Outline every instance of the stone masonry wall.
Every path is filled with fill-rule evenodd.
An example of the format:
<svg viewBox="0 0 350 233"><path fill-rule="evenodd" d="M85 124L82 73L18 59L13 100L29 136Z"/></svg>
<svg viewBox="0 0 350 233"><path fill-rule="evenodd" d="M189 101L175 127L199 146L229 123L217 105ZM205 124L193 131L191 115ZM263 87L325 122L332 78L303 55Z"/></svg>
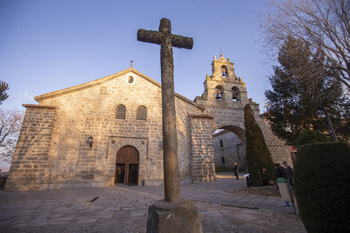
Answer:
<svg viewBox="0 0 350 233"><path fill-rule="evenodd" d="M48 171L48 155L52 139L52 135L56 114L56 107L44 106L23 105L27 108L14 155L9 173L9 176L5 188L6 191L15 191L38 190Z"/></svg>
<svg viewBox="0 0 350 233"><path fill-rule="evenodd" d="M196 97L195 102L204 107L205 109L205 113L214 117L214 131L217 129L224 129L232 132L237 135L244 145L246 144L245 139L244 112L244 108L248 103L254 112L255 118L262 130L268 147L272 155L274 162L286 161L291 164L289 153L286 149L284 142L280 140L272 134L269 125L259 117L260 114L259 105L248 98L248 94L246 90L246 85L240 77L238 78L234 71L233 63L228 58L227 60L221 55L219 59L214 58L212 65L212 76L207 75L204 85L204 91L201 97ZM235 89L239 91L239 95L237 99L232 99L232 90ZM222 66L227 66L227 74L223 75L222 72ZM221 91L221 98L216 98L217 89Z"/></svg>
<svg viewBox="0 0 350 233"><path fill-rule="evenodd" d="M188 115L191 120L190 128L191 132L192 150L191 168L192 172L192 181L195 182L211 181L215 180L215 168L214 155L212 133L213 128L212 121L213 117L208 115Z"/></svg>
<svg viewBox="0 0 350 233"><path fill-rule="evenodd" d="M285 141L284 141L275 136L271 130L269 123L261 119L261 128L264 133L265 140L271 153L272 158L275 163L279 163L282 165L283 161L287 162L289 166L293 167L292 157L287 145L286 146Z"/></svg>
<svg viewBox="0 0 350 233"><path fill-rule="evenodd" d="M117 151L124 146L134 146L139 153L139 185L143 184L146 179L160 180L163 178L162 147L161 92L159 85L155 81L145 79L140 75L132 70L128 70L99 80L92 81L79 89L73 87L71 91L67 90L66 94L41 100L40 104L60 106L54 138L54 146L50 154L51 173L47 178L46 182L51 184L58 183L68 183L85 184L89 186L106 186L114 185L114 181ZM147 110L147 120L136 120L136 114L138 106L145 106ZM125 106L126 114L125 119L116 119L116 109L120 104ZM92 149L86 141L91 135L93 139ZM148 142L146 151L142 141Z"/></svg>
<svg viewBox="0 0 350 233"><path fill-rule="evenodd" d="M117 152L124 146L132 146L139 152L139 164L138 185L163 183L163 160L161 94L161 88L160 84L131 68L119 73L84 84L36 97L39 104L34 108L38 110L32 114L28 108L27 113L32 121L43 121L42 116L36 112L40 111L54 111L43 106L60 106L54 110L56 117L51 119L55 124L50 124L50 140L43 147L46 156L42 158L31 157L32 152L25 149L21 150L22 155L35 160L45 161L45 168L40 177L35 179L35 189L49 189L69 187L102 187L114 185L115 177ZM186 98L176 94L177 127L179 166L179 174L182 179L191 179L191 151L190 120L187 116L191 113L201 114L203 109ZM144 106L147 110L147 120L136 120L138 106ZM125 119L116 119L116 109L121 103L126 109ZM14 157L13 170L9 177L16 177L18 173L16 169L22 168L22 161L17 161ZM28 137L22 136L22 148L29 147ZM91 148L88 142L89 136L93 136L93 143ZM33 162L26 167L38 166ZM20 184L12 187L23 187ZM22 130L26 130L26 123Z"/></svg>
<svg viewBox="0 0 350 233"><path fill-rule="evenodd" d="M236 162L240 170L245 170L246 163L245 162L245 148L243 144L236 134L226 130L213 135L213 143L215 158L215 166L218 167L233 168L235 162Z"/></svg>

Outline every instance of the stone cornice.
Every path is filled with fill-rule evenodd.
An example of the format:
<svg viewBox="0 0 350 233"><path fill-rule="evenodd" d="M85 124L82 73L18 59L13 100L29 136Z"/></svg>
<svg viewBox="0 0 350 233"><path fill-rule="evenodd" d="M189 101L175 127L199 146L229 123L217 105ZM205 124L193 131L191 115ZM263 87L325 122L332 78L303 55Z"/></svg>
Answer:
<svg viewBox="0 0 350 233"><path fill-rule="evenodd" d="M28 108L35 108L50 109L56 109L59 107L55 106L42 105L28 104L22 104L23 107Z"/></svg>

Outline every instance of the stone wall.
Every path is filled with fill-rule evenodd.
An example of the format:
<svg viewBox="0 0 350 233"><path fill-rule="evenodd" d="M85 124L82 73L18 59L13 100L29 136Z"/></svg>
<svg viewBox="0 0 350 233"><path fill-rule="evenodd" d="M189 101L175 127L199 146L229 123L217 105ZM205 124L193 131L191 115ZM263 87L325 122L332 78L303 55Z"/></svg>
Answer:
<svg viewBox="0 0 350 233"><path fill-rule="evenodd" d="M214 155L212 134L213 126L212 121L213 117L208 115L196 115L192 114L188 116L191 120L190 126L192 146L191 171L192 169L192 181L195 182L211 181L215 180L215 168Z"/></svg>
<svg viewBox="0 0 350 233"><path fill-rule="evenodd" d="M238 136L231 132L226 130L220 132L213 135L213 143L215 158L215 166L218 167L228 168L232 168L236 162L240 170L246 170L245 153L245 147L241 141Z"/></svg>
<svg viewBox="0 0 350 233"><path fill-rule="evenodd" d="M264 133L265 140L271 153L272 158L275 163L279 163L282 165L283 161L287 162L289 166L293 167L292 156L288 146L287 147L286 142L280 139L276 136L275 136L271 130L269 123L260 118L261 126L261 128Z"/></svg>
<svg viewBox="0 0 350 233"><path fill-rule="evenodd" d="M227 60L221 55L219 59L214 58L212 64L212 75L207 75L204 84L204 91L201 97L196 97L194 101L205 109L205 113L214 117L213 122L213 132L218 129L223 129L231 132L235 134L243 144L244 149L246 142L245 136L244 115L244 107L248 104L251 106L256 120L262 130L268 147L272 155L274 162L286 161L291 164L290 154L284 142L272 134L270 127L260 116L260 112L259 105L252 100L248 98L248 94L246 90L246 85L241 78L236 75L232 62L228 58ZM232 99L232 89L238 90L239 94L237 99ZM221 98L218 99L216 93L218 87L221 87ZM221 71L223 66L227 67L227 72L224 76ZM216 162L217 166L222 165L217 158ZM233 140L233 136L228 136ZM220 152L220 148L216 151ZM216 149L217 145L214 146ZM229 152L235 154L234 152Z"/></svg>
<svg viewBox="0 0 350 233"><path fill-rule="evenodd" d="M38 109L44 109L40 106L59 106L56 110L55 125L52 125L50 141L45 146L46 152L45 156L47 169L37 181L37 189L73 187L101 187L114 185L116 165L116 153L124 146L133 146L139 152L139 166L138 185L163 184L163 159L161 93L161 88L160 84L131 68L119 73L84 84L36 97L39 104ZM204 109L182 96L176 93L175 98L176 105L179 166L179 174L182 179L191 179L190 165L191 161L190 119L188 117L189 113L201 114ZM144 106L147 110L147 120L136 120L138 106ZM116 107L123 104L126 109L125 119L116 119ZM39 121L42 115L35 115L31 119ZM91 148L87 139L92 136L93 143ZM23 125L23 129L27 128L29 123L25 121ZM28 109L26 114L31 114Z"/></svg>
<svg viewBox="0 0 350 233"><path fill-rule="evenodd" d="M132 68L130 68L118 73L80 85L35 97L39 105L26 105L27 109L19 140L13 160L6 190L29 190L72 187L101 187L114 185L116 169L116 157L119 150L125 146L131 146L137 150L139 157L138 185L151 185L163 183L163 153L162 120L161 85L155 81ZM218 129L224 129L235 134L245 147L244 113L243 109L247 102L251 105L257 120L263 131L274 160L289 162L283 142L272 135L268 125L259 117L259 105L248 99L245 84L234 72L233 63L221 57L213 62L213 76L207 75L205 82L205 91L201 97L196 97L195 101L191 101L180 95L175 93L177 132L179 173L181 179L194 182L215 180L215 163L213 141L213 133ZM141 105L147 109L147 120L136 120L137 110ZM125 119L116 119L116 108L122 104L126 110ZM222 99L217 99L215 95L217 86L222 87ZM227 76L222 77L220 70L223 64L227 67ZM232 98L233 89L239 92L238 99ZM93 136L93 143L91 147L87 140ZM234 159L227 161L230 165Z"/></svg>
<svg viewBox="0 0 350 233"><path fill-rule="evenodd" d="M36 190L40 189L40 185L44 180L48 172L48 161L49 153L56 114L57 107L29 105L22 105L27 108L17 144L5 188L6 191L15 191Z"/></svg>
<svg viewBox="0 0 350 233"><path fill-rule="evenodd" d="M138 73L132 70L126 71L88 83L84 86L80 85L66 90L64 95L48 98L42 98L40 104L59 105L57 130L53 142L55 146L50 154L51 164L59 160L47 182L52 183L70 182L98 186L108 186L113 185L116 162L116 153L122 146L133 146L139 151L139 184L143 184L145 180L153 179L158 180L163 179L162 148L161 144L162 140L161 95L160 85L152 80L143 77ZM136 120L138 106L145 106L147 110L147 120ZM123 104L126 109L125 119L116 119L116 107ZM91 149L86 140L91 136L93 137L93 145ZM65 141L70 143L65 145Z"/></svg>

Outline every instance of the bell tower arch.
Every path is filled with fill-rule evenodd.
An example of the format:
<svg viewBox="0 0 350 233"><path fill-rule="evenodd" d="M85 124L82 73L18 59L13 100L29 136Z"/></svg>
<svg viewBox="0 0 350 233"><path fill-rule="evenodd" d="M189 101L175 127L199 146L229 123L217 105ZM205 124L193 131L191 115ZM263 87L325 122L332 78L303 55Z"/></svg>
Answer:
<svg viewBox="0 0 350 233"><path fill-rule="evenodd" d="M204 83L204 91L202 96L197 96L194 101L205 109L204 113L213 117L212 124L213 131L212 140L215 136L215 133L217 129L228 131L234 134L239 138L241 142L233 146L246 149L245 147L244 107L248 104L251 106L257 122L261 128L264 134L266 142L275 161L289 161L289 153L286 149L285 143L273 135L268 125L260 116L259 104L252 101L252 99L248 99L246 87L246 83L235 73L234 65L229 58L225 59L221 53L219 60L214 56L212 63L212 75L207 74Z"/></svg>
<svg viewBox="0 0 350 233"><path fill-rule="evenodd" d="M212 63L212 74L209 76L207 73L206 79L204 83L204 94L200 97L196 97L195 102L196 102L207 107L219 107L238 108L243 109L245 105L249 102L247 95L246 87L246 83L243 82L241 77L239 77L235 74L234 63L230 62L230 58L225 59L221 53L219 60L214 56Z"/></svg>

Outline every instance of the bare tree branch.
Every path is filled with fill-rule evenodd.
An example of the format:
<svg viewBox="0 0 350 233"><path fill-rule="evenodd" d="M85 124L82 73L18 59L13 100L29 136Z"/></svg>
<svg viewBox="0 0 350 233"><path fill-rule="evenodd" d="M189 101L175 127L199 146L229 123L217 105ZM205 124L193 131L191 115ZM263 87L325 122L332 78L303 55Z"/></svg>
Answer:
<svg viewBox="0 0 350 233"><path fill-rule="evenodd" d="M271 1L272 11L268 14L263 16L260 27L262 31L267 49L271 51L272 47L276 53L289 36L309 44L310 51L314 58L318 58L317 53L321 52L326 59L322 62L323 66L320 69L330 70L334 73L336 78L344 84L349 91L350 89L350 23L349 19L350 5L349 0L286 0L282 1ZM319 77L315 76L306 80L311 84L313 80Z"/></svg>
<svg viewBox="0 0 350 233"><path fill-rule="evenodd" d="M19 134L24 114L18 110L4 110L0 109L0 158L2 158L11 157L13 153Z"/></svg>

